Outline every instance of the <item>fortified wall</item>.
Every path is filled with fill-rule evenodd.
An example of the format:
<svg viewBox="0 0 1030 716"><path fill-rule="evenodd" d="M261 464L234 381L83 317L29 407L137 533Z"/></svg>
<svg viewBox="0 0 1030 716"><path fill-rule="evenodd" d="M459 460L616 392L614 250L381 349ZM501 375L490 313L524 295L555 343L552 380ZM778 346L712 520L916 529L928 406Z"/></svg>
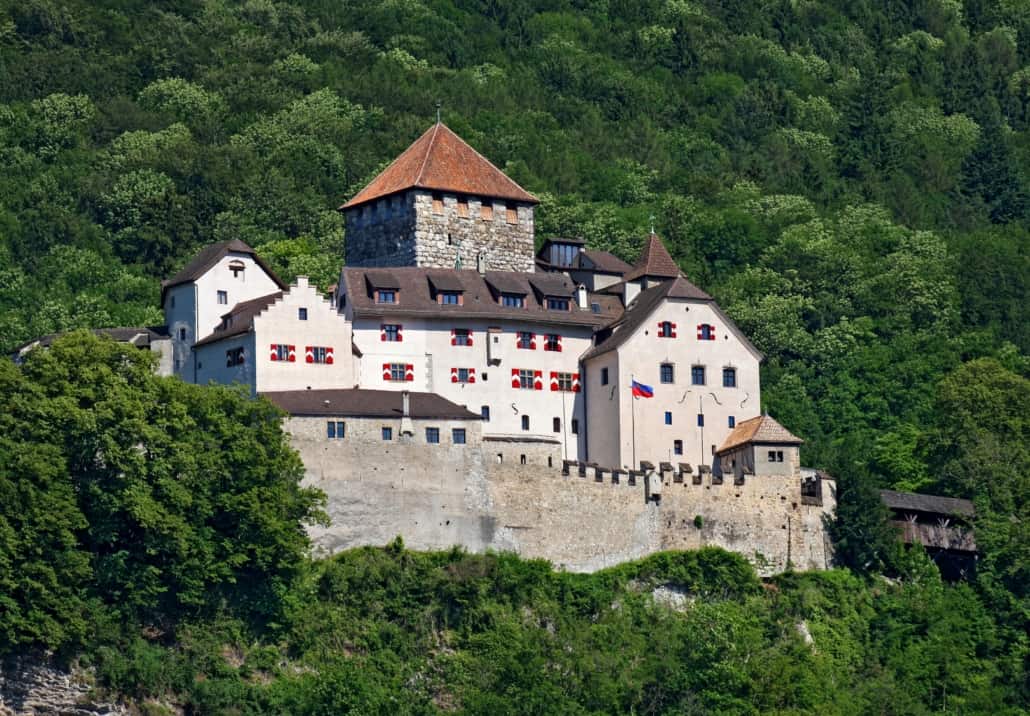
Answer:
<svg viewBox="0 0 1030 716"><path fill-rule="evenodd" d="M745 556L765 576L793 567L798 570L828 568L831 548L822 521L835 507L834 484L827 478L803 491L801 474L720 476L666 465L634 472L609 471L562 461L558 444L474 437L465 445L440 444L429 450L415 439L378 442L379 422L348 421L348 440L324 440L324 421L292 416L285 425L307 468L305 483L327 492L331 525L310 530L316 549L328 553L363 545L384 545L400 534L408 547L421 550L445 549L458 544L471 551L513 551L525 557L549 559L557 568L573 571L594 571L663 550L718 546Z"/></svg>

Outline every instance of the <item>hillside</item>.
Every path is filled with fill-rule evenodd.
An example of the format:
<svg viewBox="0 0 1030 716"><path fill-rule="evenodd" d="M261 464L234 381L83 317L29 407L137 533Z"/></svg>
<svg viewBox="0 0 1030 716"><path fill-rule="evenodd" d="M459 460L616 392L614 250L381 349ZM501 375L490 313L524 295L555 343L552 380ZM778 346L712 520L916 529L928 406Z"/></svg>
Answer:
<svg viewBox="0 0 1030 716"><path fill-rule="evenodd" d="M899 618L908 627L878 632L886 641L823 651L817 636L810 679L852 667L836 708L795 694L778 704L726 689L752 708L848 711L850 703L873 705L879 690L940 710L946 698L926 684L958 680L959 660L933 673L905 673L903 663L943 649L985 661L966 665L965 711L992 710L1004 700L1025 705L1026 632L1030 629L1030 165L1030 4L1005 0L780 0L375 0L356 2L0 0L0 347L6 351L35 336L78 327L160 324L159 283L208 242L235 237L255 246L287 280L304 273L324 287L336 280L346 239L337 208L434 121L438 102L446 123L540 199L537 236L573 235L632 260L651 221L689 277L713 295L766 356L762 378L765 408L804 440L803 462L831 470L840 484L840 516L835 531L842 565L916 581L879 603L882 587L833 574L781 585L793 600L831 593L844 580L871 620ZM0 624L9 643L82 644L101 583L24 617L10 605L65 583L58 577L20 573L21 548L35 543L19 505L42 499L41 516L79 496L49 469L51 423L38 422L29 435L14 422L4 444L0 530ZM983 555L972 587L928 587L885 532L876 486L973 497ZM755 639L786 662L802 652L776 597L756 591L726 609L754 608ZM368 624L367 654L383 654L393 690L423 678L393 617ZM246 600L229 586L237 576L211 566L206 557L181 575L194 619L205 600ZM598 706L570 697L584 711L691 712L721 708L690 683L681 700L655 703L621 694ZM508 633L488 609L453 660L470 659L469 673L509 662L468 657L487 638L504 647ZM138 595L146 620L170 587L118 571L115 559L97 574ZM924 609L965 610L967 598L988 626L936 633ZM72 583L111 546L98 537L56 563ZM81 538L85 518L73 515L42 549L60 553ZM300 545L281 536L287 553L276 604L298 572ZM590 643L607 643L593 613L572 628ZM707 678L739 679L752 665L750 653ZM464 589L508 589L508 583L455 579L456 601ZM605 653L572 647L581 677ZM924 654L893 652L910 632L926 640ZM611 676L654 685L683 676L665 661L661 679ZM183 554L206 541L206 532L190 544L170 539L159 548ZM37 386L7 407L27 411L43 388ZM556 656L528 673L527 683L557 667ZM834 613L826 629L850 630L849 616ZM63 426L63 401L55 397L51 424ZM632 639L650 639L652 623L638 623ZM297 520L311 518L311 506L292 505ZM171 491L178 526L185 498ZM479 569L477 558L454 558L461 568ZM629 658L653 658L639 643ZM451 653L442 641L421 652ZM531 632L541 650L549 630ZM137 664L154 663L143 644ZM576 603L555 600L555 615Z"/></svg>

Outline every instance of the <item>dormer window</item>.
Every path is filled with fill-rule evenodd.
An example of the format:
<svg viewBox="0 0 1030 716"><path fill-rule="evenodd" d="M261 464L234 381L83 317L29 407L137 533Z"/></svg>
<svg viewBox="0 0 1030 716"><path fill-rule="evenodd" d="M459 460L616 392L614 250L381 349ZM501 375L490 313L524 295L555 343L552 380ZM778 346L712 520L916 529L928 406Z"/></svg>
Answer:
<svg viewBox="0 0 1030 716"><path fill-rule="evenodd" d="M546 297L546 306L548 310L561 311L570 311L570 301L568 298L552 297Z"/></svg>
<svg viewBox="0 0 1030 716"><path fill-rule="evenodd" d="M229 268L234 278L239 279L243 279L245 268L245 264L241 261L235 260L229 263Z"/></svg>
<svg viewBox="0 0 1030 716"><path fill-rule="evenodd" d="M375 302L379 304L392 304L396 303L396 291L392 289L380 289L376 291Z"/></svg>
<svg viewBox="0 0 1030 716"><path fill-rule="evenodd" d="M523 295L508 293L501 293L501 303L504 307L525 308L525 296Z"/></svg>
<svg viewBox="0 0 1030 716"><path fill-rule="evenodd" d="M439 291L437 295L437 300L440 305L462 305L462 292L449 290L447 291Z"/></svg>

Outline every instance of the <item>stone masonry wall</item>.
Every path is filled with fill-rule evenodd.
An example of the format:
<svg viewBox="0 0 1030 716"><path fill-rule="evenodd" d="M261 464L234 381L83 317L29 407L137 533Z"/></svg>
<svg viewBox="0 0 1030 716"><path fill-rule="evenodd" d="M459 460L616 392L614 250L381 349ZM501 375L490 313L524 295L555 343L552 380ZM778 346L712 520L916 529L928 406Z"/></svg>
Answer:
<svg viewBox="0 0 1030 716"><path fill-rule="evenodd" d="M415 237L415 214L413 208L413 192L407 192L346 211L345 216L346 238L345 245L346 265L355 267L416 266Z"/></svg>
<svg viewBox="0 0 1030 716"><path fill-rule="evenodd" d="M667 549L693 549L713 544L742 554L764 575L783 571L789 562L797 569L825 569L830 556L822 520L834 507L832 484L824 485L824 505L806 505L800 495L800 476L749 476L739 485L730 478L720 484L710 476L663 474L650 483L651 500L645 499L645 477L619 474L615 483L612 473L574 467L563 476L560 460L552 459L553 468L546 467L547 457L559 456L560 447L504 445L504 460L497 462L498 445L487 440L478 446L443 446L428 451L423 444L395 442L369 458L369 444L354 440L328 446L318 431L290 431L308 470L305 482L327 492L331 526L311 530L319 551L331 552L362 545L384 545L398 535L413 549L445 549L457 544L472 551L511 550L527 557L548 559L557 567L574 571L592 571ZM527 465L520 464L518 455L527 454Z"/></svg>

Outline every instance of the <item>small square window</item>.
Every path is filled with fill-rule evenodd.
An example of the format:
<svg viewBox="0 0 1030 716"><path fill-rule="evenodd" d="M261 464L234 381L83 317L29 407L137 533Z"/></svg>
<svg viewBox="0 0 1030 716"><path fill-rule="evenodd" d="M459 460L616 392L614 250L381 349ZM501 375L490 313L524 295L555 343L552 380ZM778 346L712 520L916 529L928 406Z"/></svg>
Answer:
<svg viewBox="0 0 1030 716"><path fill-rule="evenodd" d="M544 347L544 351L555 352L561 352L561 336L558 334L545 334Z"/></svg>
<svg viewBox="0 0 1030 716"><path fill-rule="evenodd" d="M730 428L734 428L735 426L735 416L730 415L732 416L728 416L728 427Z"/></svg>
<svg viewBox="0 0 1030 716"><path fill-rule="evenodd" d="M697 416L697 423L698 427L704 427L704 414L700 413Z"/></svg>
<svg viewBox="0 0 1030 716"><path fill-rule="evenodd" d="M490 406L484 404L481 408L481 416L483 420L488 422L490 419Z"/></svg>
<svg viewBox="0 0 1030 716"><path fill-rule="evenodd" d="M705 366L701 365L696 365L691 367L691 383L694 385L700 385L702 386L706 384Z"/></svg>
<svg viewBox="0 0 1030 716"><path fill-rule="evenodd" d="M327 437L330 439L343 439L345 436L345 422L341 421L327 421Z"/></svg>
<svg viewBox="0 0 1030 716"><path fill-rule="evenodd" d="M396 303L396 291L392 290L385 290L381 289L376 292L376 303L385 304L392 304Z"/></svg>
<svg viewBox="0 0 1030 716"><path fill-rule="evenodd" d="M522 415L521 418L521 422L522 430L527 431L530 429L530 421L528 415Z"/></svg>
<svg viewBox="0 0 1030 716"><path fill-rule="evenodd" d="M221 290L217 290L217 301L219 305L228 305L228 298L227 291Z"/></svg>
<svg viewBox="0 0 1030 716"><path fill-rule="evenodd" d="M438 300L441 305L461 305L461 292L457 291L442 291L438 293Z"/></svg>
<svg viewBox="0 0 1030 716"><path fill-rule="evenodd" d="M393 437L393 432L392 427L388 427L384 426L382 429L382 439L385 441L392 441Z"/></svg>
<svg viewBox="0 0 1030 716"><path fill-rule="evenodd" d="M308 311L306 307L299 307L298 310L298 320L304 321L308 320Z"/></svg>
<svg viewBox="0 0 1030 716"><path fill-rule="evenodd" d="M601 369L601 385L609 385L609 368L605 367Z"/></svg>
<svg viewBox="0 0 1030 716"><path fill-rule="evenodd" d="M472 345L471 332L469 329L454 329L452 344L456 346L468 346Z"/></svg>
<svg viewBox="0 0 1030 716"><path fill-rule="evenodd" d="M452 442L457 445L466 444L466 430L463 428L453 428L452 431Z"/></svg>
<svg viewBox="0 0 1030 716"><path fill-rule="evenodd" d="M471 370L467 368L457 368L457 382L462 384L469 383L470 374L472 374Z"/></svg>
<svg viewBox="0 0 1030 716"><path fill-rule="evenodd" d="M431 427L427 427L425 430L426 442L429 444L438 444L440 441L440 435L439 428Z"/></svg>
<svg viewBox="0 0 1030 716"><path fill-rule="evenodd" d="M382 324L381 329L381 337L383 342L400 342L402 339L401 328L401 324Z"/></svg>
<svg viewBox="0 0 1030 716"><path fill-rule="evenodd" d="M682 456L683 454L683 444L682 440L674 440L673 451L675 455Z"/></svg>
<svg viewBox="0 0 1030 716"><path fill-rule="evenodd" d="M665 411L664 416L664 423L667 425L672 425L672 415L671 411Z"/></svg>
<svg viewBox="0 0 1030 716"><path fill-rule="evenodd" d="M673 364L667 363L660 364L660 382L664 384L670 384L674 383L674 368Z"/></svg>
<svg viewBox="0 0 1030 716"><path fill-rule="evenodd" d="M521 331L517 335L517 349L526 349L531 350L535 348L534 333Z"/></svg>
<svg viewBox="0 0 1030 716"><path fill-rule="evenodd" d="M553 417L553 432L557 433L561 433L561 419L557 417Z"/></svg>

